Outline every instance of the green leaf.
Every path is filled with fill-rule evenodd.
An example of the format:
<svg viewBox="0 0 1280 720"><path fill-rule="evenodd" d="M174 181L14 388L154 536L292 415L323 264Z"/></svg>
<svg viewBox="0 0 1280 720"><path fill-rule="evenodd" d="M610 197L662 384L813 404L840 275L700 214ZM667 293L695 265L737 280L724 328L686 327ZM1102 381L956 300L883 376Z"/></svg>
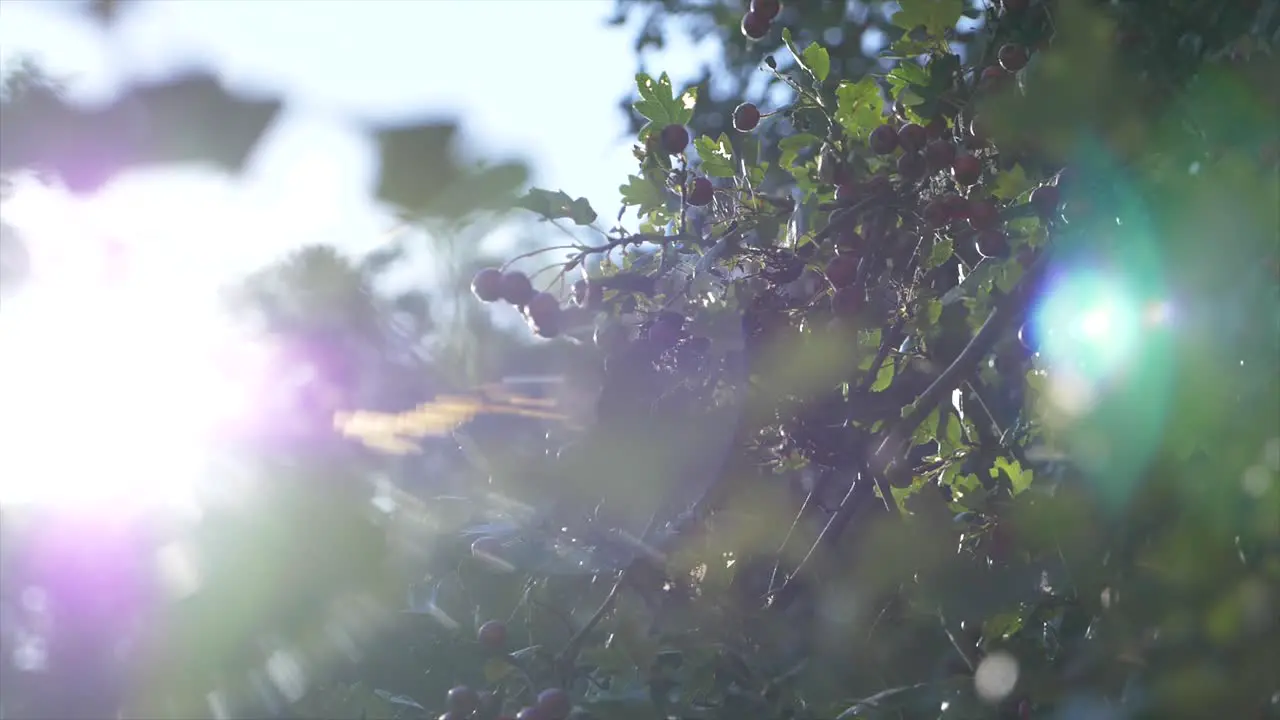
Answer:
<svg viewBox="0 0 1280 720"><path fill-rule="evenodd" d="M664 72L656 81L646 73L637 73L636 78L637 87L641 100L633 104L633 108L642 116L651 121L660 128L669 124L687 124L692 117L697 98L697 87L688 88L677 97L674 92L669 76Z"/></svg>
<svg viewBox="0 0 1280 720"><path fill-rule="evenodd" d="M678 124L688 124L692 119L698 96L698 92L697 87L688 87L675 101L676 104L673 110L673 115L674 121Z"/></svg>
<svg viewBox="0 0 1280 720"><path fill-rule="evenodd" d="M649 120L658 128L674 123L664 105L652 100L642 100L633 104L633 108L643 117Z"/></svg>
<svg viewBox="0 0 1280 720"><path fill-rule="evenodd" d="M828 51L818 43L813 43L806 48L803 54L804 62L817 82L822 84L827 78L830 71L830 59Z"/></svg>
<svg viewBox="0 0 1280 720"><path fill-rule="evenodd" d="M488 168L467 167L457 155L456 124L427 123L382 129L376 135L382 165L375 194L378 199L393 205L408 215L431 215L443 218L458 219L478 210L500 208L504 203L509 207L517 190L526 181L527 171L521 164L509 163Z"/></svg>
<svg viewBox="0 0 1280 720"><path fill-rule="evenodd" d="M518 206L527 209L548 219L572 219L577 225L588 225L596 220L597 214L585 198L574 199L562 191L554 192L539 188L531 188L528 193L517 201Z"/></svg>
<svg viewBox="0 0 1280 720"><path fill-rule="evenodd" d="M1030 487L1034 474L1029 470L1024 470L1017 460L1000 456L995 459L993 469L998 472L1003 471L1011 481L1013 491L1015 495Z"/></svg>
<svg viewBox="0 0 1280 720"><path fill-rule="evenodd" d="M837 101L836 120L849 135L858 138L864 138L883 122L884 102L880 88L872 77L865 77L855 83L844 82L836 89Z"/></svg>
<svg viewBox="0 0 1280 720"><path fill-rule="evenodd" d="M874 392L882 391L889 387L895 374L894 367L891 362L884 362L881 366L877 373L876 379L870 389Z"/></svg>
<svg viewBox="0 0 1280 720"><path fill-rule="evenodd" d="M821 142L821 138L809 133L799 133L788 136L779 141L778 146L780 153L779 163L784 168L792 168L800 152Z"/></svg>
<svg viewBox="0 0 1280 720"><path fill-rule="evenodd" d="M709 136L703 136L696 138L694 144L701 162L702 172L708 176L726 178L735 176L732 147L727 133L722 133L719 139L714 139Z"/></svg>
<svg viewBox="0 0 1280 720"><path fill-rule="evenodd" d="M784 27L782 34L782 39L785 45L794 58L798 66L804 71L812 76L814 72L807 65L804 56L795 45L789 28Z"/></svg>
<svg viewBox="0 0 1280 720"><path fill-rule="evenodd" d="M1021 164L1016 164L1011 168L999 173L996 182L992 188L991 195L1001 199L1010 200L1020 196L1036 187L1036 183L1028 178Z"/></svg>
<svg viewBox="0 0 1280 720"><path fill-rule="evenodd" d="M941 302L937 300L930 300L926 303L925 310L925 316L927 323L931 326L937 324L941 316L943 306Z"/></svg>
<svg viewBox="0 0 1280 720"><path fill-rule="evenodd" d="M892 24L905 30L910 31L923 26L926 33L934 38L941 39L945 32L954 28L960 19L965 8L963 0L899 0L899 10L889 19Z"/></svg>
<svg viewBox="0 0 1280 720"><path fill-rule="evenodd" d="M930 80L929 72L922 66L913 60L905 60L897 65L887 76L887 80L894 91L896 95L906 88L912 86L928 87Z"/></svg>
<svg viewBox="0 0 1280 720"><path fill-rule="evenodd" d="M953 242L950 238L944 238L937 241L932 248L928 257L926 263L928 269L936 268L950 259L954 251Z"/></svg>
<svg viewBox="0 0 1280 720"><path fill-rule="evenodd" d="M620 186L619 190L622 196L624 206L638 206L637 214L643 217L666 203L662 189L648 179L635 175L629 176L627 184Z"/></svg>

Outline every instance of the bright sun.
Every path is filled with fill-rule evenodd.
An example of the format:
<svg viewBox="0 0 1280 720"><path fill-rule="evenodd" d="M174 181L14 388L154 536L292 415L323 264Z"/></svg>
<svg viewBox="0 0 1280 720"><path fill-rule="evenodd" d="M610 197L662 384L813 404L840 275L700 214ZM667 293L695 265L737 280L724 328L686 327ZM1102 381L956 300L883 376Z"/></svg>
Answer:
<svg viewBox="0 0 1280 720"><path fill-rule="evenodd" d="M5 298L0 323L0 503L92 507L147 506L192 503L197 483L206 471L216 426L240 411L246 394L237 390L216 363L218 345L230 336L229 322L218 312L214 298L194 298L169 282L148 282L145 276L105 278L102 272L60 272L37 277L15 297Z"/></svg>

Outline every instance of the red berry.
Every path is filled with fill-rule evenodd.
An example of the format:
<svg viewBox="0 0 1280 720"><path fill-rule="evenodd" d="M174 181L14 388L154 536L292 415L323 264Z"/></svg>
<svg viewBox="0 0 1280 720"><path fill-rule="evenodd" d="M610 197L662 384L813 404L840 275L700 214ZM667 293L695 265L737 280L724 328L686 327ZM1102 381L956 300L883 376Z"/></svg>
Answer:
<svg viewBox="0 0 1280 720"><path fill-rule="evenodd" d="M525 311L530 321L537 325L545 324L553 321L553 317L558 315L561 309L558 297L546 292L538 292L530 298L526 304Z"/></svg>
<svg viewBox="0 0 1280 720"><path fill-rule="evenodd" d="M503 274L501 270L492 267L479 270L473 278L471 285L472 292L478 299L484 302L494 302L502 298L503 282Z"/></svg>
<svg viewBox="0 0 1280 720"><path fill-rule="evenodd" d="M993 65L986 68L982 71L978 84L980 88L986 90L992 90L996 89L1002 85L1004 81L1009 75L999 66Z"/></svg>
<svg viewBox="0 0 1280 720"><path fill-rule="evenodd" d="M490 620L481 625L477 634L477 640L484 649L493 652L501 652L506 649L507 639L507 629L504 622L497 620Z"/></svg>
<svg viewBox="0 0 1280 720"><path fill-rule="evenodd" d="M572 710L572 702L567 692L558 688L549 688L543 690L537 697L536 706L546 720L565 720Z"/></svg>
<svg viewBox="0 0 1280 720"><path fill-rule="evenodd" d="M869 179L865 186L867 194L874 197L887 195L892 192L892 183L887 175L877 174Z"/></svg>
<svg viewBox="0 0 1280 720"><path fill-rule="evenodd" d="M838 254L830 260L825 269L825 273L828 280L833 286L840 288L852 284L856 278L859 262L858 258L851 254Z"/></svg>
<svg viewBox="0 0 1280 720"><path fill-rule="evenodd" d="M1028 52L1025 46L1011 43L1003 45L998 52L999 65L1005 70L1012 73L1019 71L1025 67L1028 61Z"/></svg>
<svg viewBox="0 0 1280 720"><path fill-rule="evenodd" d="M948 220L951 221L967 219L969 210L969 201L958 194L953 192L948 192L941 196L941 200L944 204L948 213Z"/></svg>
<svg viewBox="0 0 1280 720"><path fill-rule="evenodd" d="M980 231L996 228L1000 221L999 209L993 200L978 200L970 202L968 210L968 220L973 228Z"/></svg>
<svg viewBox="0 0 1280 720"><path fill-rule="evenodd" d="M975 115L971 120L968 126L968 134L973 143L980 146L986 142L987 136L985 119L980 116Z"/></svg>
<svg viewBox="0 0 1280 720"><path fill-rule="evenodd" d="M981 165L979 160L975 156L968 154L963 154L956 157L952 165L952 173L956 183L963 186L970 186L977 183L981 174Z"/></svg>
<svg viewBox="0 0 1280 720"><path fill-rule="evenodd" d="M749 11L744 15L741 25L741 30L744 36L752 40L760 40L767 34L770 28L771 20L762 15Z"/></svg>
<svg viewBox="0 0 1280 720"><path fill-rule="evenodd" d="M629 332L625 326L617 323L607 323L596 328L593 336L593 340L597 347L607 355L617 354L630 342Z"/></svg>
<svg viewBox="0 0 1280 720"><path fill-rule="evenodd" d="M448 690L447 701L450 711L462 717L468 716L475 711L479 703L479 696L476 691L466 686L458 686Z"/></svg>
<svg viewBox="0 0 1280 720"><path fill-rule="evenodd" d="M878 155L887 155L892 153L898 147L898 133L891 125L881 125L871 132L868 143L872 152Z"/></svg>
<svg viewBox="0 0 1280 720"><path fill-rule="evenodd" d="M744 132L748 132L756 128L761 118L761 114L757 106L752 103L742 103L734 110L733 117L733 126L739 131Z"/></svg>
<svg viewBox="0 0 1280 720"><path fill-rule="evenodd" d="M664 350L674 347L680 341L682 334L681 323L659 318L650 325L647 335L650 342L655 346Z"/></svg>
<svg viewBox="0 0 1280 720"><path fill-rule="evenodd" d="M927 224L931 227L940 227L947 224L951 221L950 212L947 203L943 200L939 198L931 201L924 207L923 212L924 218Z"/></svg>
<svg viewBox="0 0 1280 720"><path fill-rule="evenodd" d="M766 22L771 22L779 15L781 8L781 4L780 0L752 0L750 4L750 11L760 17Z"/></svg>
<svg viewBox="0 0 1280 720"><path fill-rule="evenodd" d="M705 177L697 177L693 179L688 191L687 202L691 205L697 207L707 206L712 200L714 193L714 188L710 180Z"/></svg>
<svg viewBox="0 0 1280 720"><path fill-rule="evenodd" d="M898 142L905 151L910 152L914 152L922 150L928 140L928 134L924 127L915 123L908 123L900 128L897 132Z"/></svg>
<svg viewBox="0 0 1280 720"><path fill-rule="evenodd" d="M690 136L688 131L683 125L675 124L670 124L662 128L660 138L662 147L668 154L673 155L679 154L685 151L690 141Z"/></svg>
<svg viewBox="0 0 1280 720"><path fill-rule="evenodd" d="M849 228L835 234L835 248L837 253L847 253L859 251L863 248L864 240L856 230Z"/></svg>
<svg viewBox="0 0 1280 720"><path fill-rule="evenodd" d="M502 299L513 305L522 306L532 298L535 292L527 275L519 271L509 271L503 274L501 295Z"/></svg>
<svg viewBox="0 0 1280 720"><path fill-rule="evenodd" d="M1033 192L1030 198L1030 202L1037 213L1043 219L1049 219L1056 213L1060 200L1060 190L1055 186L1046 185L1038 188Z"/></svg>
<svg viewBox="0 0 1280 720"><path fill-rule="evenodd" d="M999 258L1005 257L1010 251L1006 235L1003 231L992 229L980 231L977 237L976 246L979 253L984 257Z"/></svg>
<svg viewBox="0 0 1280 720"><path fill-rule="evenodd" d="M926 147L924 155L927 167L930 172L936 172L952 165L956 156L956 149L954 143L944 139L932 140Z"/></svg>
<svg viewBox="0 0 1280 720"><path fill-rule="evenodd" d="M912 181L917 180L924 176L926 171L926 162L923 156L918 152L906 152L897 160L897 167L900 177L905 180Z"/></svg>
<svg viewBox="0 0 1280 720"><path fill-rule="evenodd" d="M858 187L852 183L846 183L837 185L835 193L835 200L844 203L853 203L858 195Z"/></svg>
<svg viewBox="0 0 1280 720"><path fill-rule="evenodd" d="M933 118L925 127L927 136L931 140L941 139L945 134L947 129L947 125L946 121L940 118Z"/></svg>
<svg viewBox="0 0 1280 720"><path fill-rule="evenodd" d="M836 316L846 318L856 316L865 304L865 295L861 289L852 286L840 287L833 293L831 301L832 311Z"/></svg>

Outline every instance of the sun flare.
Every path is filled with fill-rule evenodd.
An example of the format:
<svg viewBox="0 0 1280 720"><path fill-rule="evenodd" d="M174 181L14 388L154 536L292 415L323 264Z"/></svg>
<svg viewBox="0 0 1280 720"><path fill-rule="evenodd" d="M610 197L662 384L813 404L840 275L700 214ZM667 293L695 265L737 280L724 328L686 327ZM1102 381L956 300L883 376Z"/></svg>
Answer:
<svg viewBox="0 0 1280 720"><path fill-rule="evenodd" d="M230 323L219 313L213 299L201 299L163 282L148 282L144 276L105 277L84 272L62 272L36 278L0 312L0 504L23 504L130 507L192 502L198 481L205 471L217 426L242 411L246 393L238 391L216 363L218 344L229 337Z"/></svg>

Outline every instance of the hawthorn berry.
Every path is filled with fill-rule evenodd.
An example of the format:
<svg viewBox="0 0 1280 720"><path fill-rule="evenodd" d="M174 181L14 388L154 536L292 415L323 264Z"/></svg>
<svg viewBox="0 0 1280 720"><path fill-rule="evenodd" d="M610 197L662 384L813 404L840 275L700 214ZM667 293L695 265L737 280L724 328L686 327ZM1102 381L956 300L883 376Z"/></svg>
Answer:
<svg viewBox="0 0 1280 720"><path fill-rule="evenodd" d="M852 183L845 183L836 186L835 199L837 202L848 203L852 203L858 195L858 187Z"/></svg>
<svg viewBox="0 0 1280 720"><path fill-rule="evenodd" d="M1002 258L1008 255L1010 249L1008 244L1007 237L1003 231L996 229L987 229L978 233L976 241L976 248L983 257L994 258Z"/></svg>
<svg viewBox="0 0 1280 720"><path fill-rule="evenodd" d="M1038 188L1033 192L1030 198L1030 202L1037 214L1043 219L1049 219L1056 213L1060 200L1060 192L1057 186L1046 185Z"/></svg>
<svg viewBox="0 0 1280 720"><path fill-rule="evenodd" d="M982 231L995 228L999 225L1000 219L999 210L994 201L988 199L984 200L974 200L969 203L967 215L970 225L976 230Z"/></svg>
<svg viewBox="0 0 1280 720"><path fill-rule="evenodd" d="M863 291L855 286L845 286L837 289L833 294L831 300L832 311L837 317L849 318L857 315L865 304L865 295Z"/></svg>
<svg viewBox="0 0 1280 720"><path fill-rule="evenodd" d="M532 296L526 304L525 311L530 321L537 325L553 321L553 316L558 315L561 308L557 297L547 292L538 292Z"/></svg>
<svg viewBox="0 0 1280 720"><path fill-rule="evenodd" d="M661 145L664 151L671 155L676 155L685 151L690 141L690 136L688 131L683 125L677 124L669 124L662 128L660 135Z"/></svg>
<svg viewBox="0 0 1280 720"><path fill-rule="evenodd" d="M998 52L998 58L1000 66L1005 70L1011 73L1017 72L1025 67L1029 59L1028 52L1025 46L1011 43L1002 46Z"/></svg>
<svg viewBox="0 0 1280 720"><path fill-rule="evenodd" d="M494 302L502 298L503 282L503 272L497 268L490 267L482 269L475 274L471 283L471 290L476 297L483 302Z"/></svg>
<svg viewBox="0 0 1280 720"><path fill-rule="evenodd" d="M910 152L916 152L922 150L928 140L928 134L924 127L915 123L908 123L900 128L897 132L898 142L905 151Z"/></svg>
<svg viewBox="0 0 1280 720"><path fill-rule="evenodd" d="M781 10L781 4L780 0L752 0L749 7L750 12L754 13L766 22L771 22L777 17Z"/></svg>
<svg viewBox="0 0 1280 720"><path fill-rule="evenodd" d="M880 196L884 196L892 193L893 188L889 176L882 174L877 174L869 179L864 186L865 190L868 195L873 197Z"/></svg>
<svg viewBox="0 0 1280 720"><path fill-rule="evenodd" d="M931 140L937 140L943 138L947 130L947 122L940 117L935 117L925 126L927 137Z"/></svg>
<svg viewBox="0 0 1280 720"><path fill-rule="evenodd" d="M881 125L871 132L868 142L869 146L873 153L880 155L887 155L893 153L898 145L898 133L891 125Z"/></svg>
<svg viewBox="0 0 1280 720"><path fill-rule="evenodd" d="M970 186L977 183L981 174L981 164L977 157L970 154L962 154L957 156L952 165L952 174L956 183L962 186Z"/></svg>
<svg viewBox="0 0 1280 720"><path fill-rule="evenodd" d="M971 145L980 146L986 143L987 139L986 124L985 118L975 115L970 121L967 128L969 141Z"/></svg>
<svg viewBox="0 0 1280 720"><path fill-rule="evenodd" d="M771 20L764 16L752 11L748 11L743 17L741 25L741 30L744 36L752 40L759 40L766 36L770 28Z"/></svg>
<svg viewBox="0 0 1280 720"><path fill-rule="evenodd" d="M758 108L755 104L747 102L741 104L734 110L733 117L733 125L735 129L741 132L750 132L756 128L761 118L761 114Z"/></svg>
<svg viewBox="0 0 1280 720"><path fill-rule="evenodd" d="M1009 76L1004 69L996 65L985 67L980 76L978 84L981 89L988 90L996 89L1002 85L1004 80Z"/></svg>
<svg viewBox="0 0 1280 720"><path fill-rule="evenodd" d="M917 180L924 176L926 171L926 162L922 154L918 152L906 152L898 158L897 165L897 169L899 174L904 180L913 181Z"/></svg>
<svg viewBox="0 0 1280 720"><path fill-rule="evenodd" d="M711 182L708 178L699 176L694 178L688 190L687 199L688 204L697 207L707 206L712 201L714 193L714 188Z"/></svg>
<svg viewBox="0 0 1280 720"><path fill-rule="evenodd" d="M608 355L616 354L625 348L629 342L629 333L626 327L617 323L607 323L596 328L593 335L593 340L598 349Z"/></svg>
<svg viewBox="0 0 1280 720"><path fill-rule="evenodd" d="M935 228L943 226L947 224L951 221L951 213L947 203L943 198L935 198L925 205L923 212L924 219L929 226Z"/></svg>
<svg viewBox="0 0 1280 720"><path fill-rule="evenodd" d="M466 686L456 686L447 692L447 702L450 712L456 713L462 717L466 717L475 711L479 703L479 694L473 689Z"/></svg>
<svg viewBox="0 0 1280 720"><path fill-rule="evenodd" d="M559 688L548 688L539 693L535 705L546 720L565 720L572 709L572 703L568 693Z"/></svg>
<svg viewBox="0 0 1280 720"><path fill-rule="evenodd" d="M525 273L518 271L507 271L501 277L501 298L512 305L523 306L533 297L535 291L529 278Z"/></svg>
<svg viewBox="0 0 1280 720"><path fill-rule="evenodd" d="M851 227L835 233L835 248L837 253L846 253L855 252L864 247L864 238L856 231Z"/></svg>
<svg viewBox="0 0 1280 720"><path fill-rule="evenodd" d="M675 346L680 341L682 333L682 323L665 317L660 317L650 325L647 334L648 339L655 347L665 350Z"/></svg>
<svg viewBox="0 0 1280 720"><path fill-rule="evenodd" d="M924 155L927 169L931 172L936 172L952 165L956 156L956 148L954 143L945 139L937 139L928 143L925 148Z"/></svg>
<svg viewBox="0 0 1280 720"><path fill-rule="evenodd" d="M501 652L505 650L507 643L507 629L505 623L499 620L490 620L481 625L477 633L477 639L482 648L490 652Z"/></svg>
<svg viewBox="0 0 1280 720"><path fill-rule="evenodd" d="M845 287L853 283L856 278L859 263L858 258L850 254L838 254L829 261L825 269L825 274L829 282L837 288Z"/></svg>

